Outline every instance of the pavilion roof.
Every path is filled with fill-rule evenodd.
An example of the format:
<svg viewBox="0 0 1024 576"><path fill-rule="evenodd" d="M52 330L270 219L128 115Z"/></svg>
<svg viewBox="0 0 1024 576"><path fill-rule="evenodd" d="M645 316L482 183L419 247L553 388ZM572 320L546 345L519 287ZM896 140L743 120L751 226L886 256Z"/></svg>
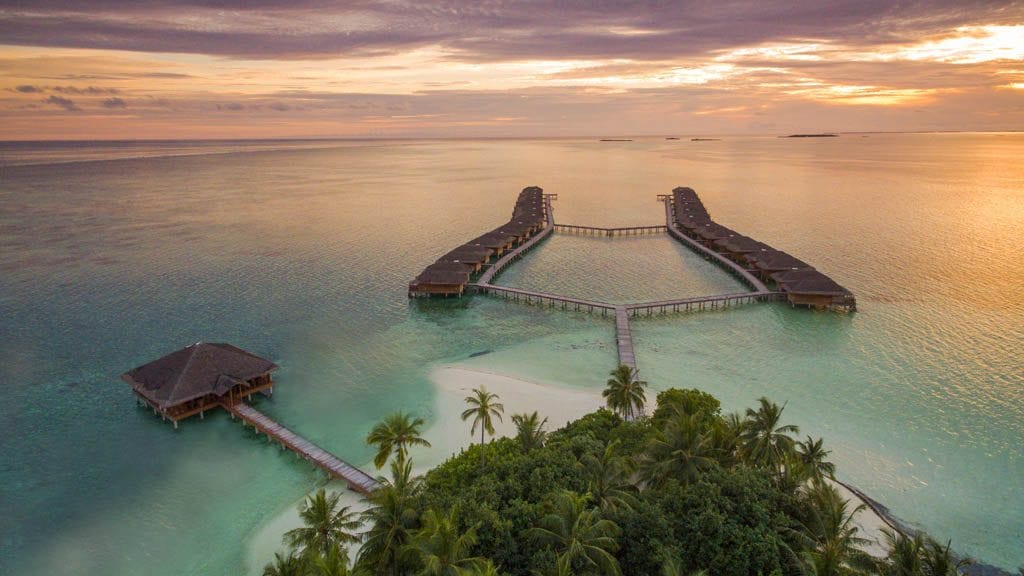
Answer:
<svg viewBox="0 0 1024 576"><path fill-rule="evenodd" d="M814 269L806 269L802 270L789 270L775 273L770 276L779 286L781 290L792 293L830 295L847 295L851 293L826 275Z"/></svg>
<svg viewBox="0 0 1024 576"><path fill-rule="evenodd" d="M226 343L207 343L199 342L129 371L122 375L122 379L129 383L136 391L162 408L177 405L209 394L222 395L235 385L268 373L279 368L273 362Z"/></svg>
<svg viewBox="0 0 1024 576"><path fill-rule="evenodd" d="M747 253L745 257L753 266L761 270L768 271L781 271L789 269L813 269L813 267L805 262L783 251L771 249L763 249Z"/></svg>

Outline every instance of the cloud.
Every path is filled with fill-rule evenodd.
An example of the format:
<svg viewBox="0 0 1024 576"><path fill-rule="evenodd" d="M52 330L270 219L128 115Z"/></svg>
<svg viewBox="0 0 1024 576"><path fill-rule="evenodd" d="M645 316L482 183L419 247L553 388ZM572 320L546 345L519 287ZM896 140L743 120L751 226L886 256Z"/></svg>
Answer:
<svg viewBox="0 0 1024 576"><path fill-rule="evenodd" d="M778 40L812 38L862 45L880 45L913 41L967 24L1020 23L1024 10L1020 3L988 0L942 0L895 3L888 0L803 0L771 3L757 0L650 2L639 3L614 0L593 0L586 2L534 2L458 0L419 2L408 0L299 1L275 0L221 2L153 0L142 2L98 0L85 12L78 3L66 0L36 0L29 5L0 11L0 35L6 44L208 54L246 58L325 58L357 54L390 54L425 46L439 46L461 60L495 61L540 58L554 59L609 58L650 59L702 54L715 50Z"/></svg>
<svg viewBox="0 0 1024 576"><path fill-rule="evenodd" d="M95 95L118 94L119 90L115 88L103 88L92 86L81 88L73 86L52 86L48 88L52 91L63 94L80 95Z"/></svg>
<svg viewBox="0 0 1024 576"><path fill-rule="evenodd" d="M70 99L54 95L50 95L44 102L60 107L67 111L81 111L81 109Z"/></svg>
<svg viewBox="0 0 1024 576"><path fill-rule="evenodd" d="M44 92L42 88L38 86L28 85L20 85L15 88L15 90L20 93L39 93Z"/></svg>
<svg viewBox="0 0 1024 576"><path fill-rule="evenodd" d="M102 104L104 107L109 109L124 108L127 106L126 102L122 99L118 97L111 97L103 100Z"/></svg>

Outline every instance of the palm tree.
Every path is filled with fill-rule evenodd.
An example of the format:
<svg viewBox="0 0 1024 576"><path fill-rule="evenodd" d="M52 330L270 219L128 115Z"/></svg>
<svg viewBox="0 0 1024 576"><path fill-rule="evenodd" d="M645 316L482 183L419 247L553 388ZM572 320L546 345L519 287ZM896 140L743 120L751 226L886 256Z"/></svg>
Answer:
<svg viewBox="0 0 1024 576"><path fill-rule="evenodd" d="M367 497L370 507L361 514L362 520L370 526L364 536L363 545L356 563L358 569L379 576L398 576L404 573L408 563L404 549L412 540L414 531L417 527L418 516L413 504L420 485L420 479L412 476L412 462L399 459L391 462L392 481L380 477L381 486Z"/></svg>
<svg viewBox="0 0 1024 576"><path fill-rule="evenodd" d="M628 365L621 365L609 373L612 378L608 379L606 389L601 393L607 402L607 406L626 420L632 420L643 414L646 399L644 389L646 382L635 379L633 370Z"/></svg>
<svg viewBox="0 0 1024 576"><path fill-rule="evenodd" d="M665 556L662 561L662 576L687 576L684 566L681 560L672 556ZM707 576L707 572L703 570L699 570L688 574L688 576Z"/></svg>
<svg viewBox="0 0 1024 576"><path fill-rule="evenodd" d="M279 553L275 553L274 561L266 565L263 571L263 576L305 576L305 567L302 558L297 555L293 552L289 552L287 555L283 556Z"/></svg>
<svg viewBox="0 0 1024 576"><path fill-rule="evenodd" d="M473 416L473 422L470 434L474 434L479 424L481 436L481 468L484 464L484 433L494 435L494 429L492 417L496 417L501 421L504 408L502 404L495 402L500 398L496 394L488 393L485 387L481 387L473 390L474 395L465 397L465 401L470 407L462 412L461 417L464 422Z"/></svg>
<svg viewBox="0 0 1024 576"><path fill-rule="evenodd" d="M431 508L423 516L423 525L408 548L418 555L423 566L418 576L460 576L470 569L481 568L484 564L484 558L468 556L470 551L477 541L475 528L471 528L464 533L459 534L457 516L454 509L445 514L441 514Z"/></svg>
<svg viewBox="0 0 1024 576"><path fill-rule="evenodd" d="M883 570L883 574L887 576L923 576L922 560L924 545L923 537L918 533L911 537L904 534L883 528L882 532L887 540L888 552Z"/></svg>
<svg viewBox="0 0 1024 576"><path fill-rule="evenodd" d="M539 420L537 410L530 414L517 414L512 416L512 420L517 428L517 439L525 452L535 448L543 447L547 437L547 433L544 429L548 419Z"/></svg>
<svg viewBox="0 0 1024 576"><path fill-rule="evenodd" d="M814 440L812 437L808 436L806 442L801 441L796 443L796 455L799 462L804 465L814 479L830 478L834 478L835 466L832 462L825 461L831 451L823 449L823 439Z"/></svg>
<svg viewBox="0 0 1024 576"><path fill-rule="evenodd" d="M350 572L348 564L349 560L347 552L340 545L335 545L325 554L317 554L308 560L309 566L308 576L349 576Z"/></svg>
<svg viewBox="0 0 1024 576"><path fill-rule="evenodd" d="M619 454L620 440L615 440L608 444L600 454L586 454L579 460L587 477L587 488L590 495L601 510L615 510L620 508L631 509L635 502L634 496L635 488L629 481L630 471L629 462L627 458Z"/></svg>
<svg viewBox="0 0 1024 576"><path fill-rule="evenodd" d="M858 529L854 524L854 516L866 507L862 504L850 510L848 501L842 498L838 491L832 486L820 481L814 481L806 490L803 497L807 518L802 524L802 539L805 545L804 560L809 572L815 576L845 576L862 573L872 565L872 559L858 547L869 542L857 535Z"/></svg>
<svg viewBox="0 0 1024 576"><path fill-rule="evenodd" d="M731 467L737 463L740 446L740 438L745 426L741 416L737 413L731 413L721 418L712 420L709 429L709 434L716 460L724 467Z"/></svg>
<svg viewBox="0 0 1024 576"><path fill-rule="evenodd" d="M308 496L299 509L304 526L284 533L284 541L294 549L299 550L304 556L325 555L333 548L345 544L357 542L359 538L354 533L361 525L347 506L339 506L340 493L333 492L328 495L322 487L312 496Z"/></svg>
<svg viewBox="0 0 1024 576"><path fill-rule="evenodd" d="M666 424L662 430L657 431L649 443L641 462L641 476L648 485L657 487L662 485L672 477L686 484L695 481L700 473L716 465L715 450L711 436L703 432L699 417L695 415L689 416L678 416Z"/></svg>
<svg viewBox="0 0 1024 576"><path fill-rule="evenodd" d="M945 547L936 541L929 538L924 549L923 560L924 573L928 576L957 576L961 573L961 569L965 568L973 563L970 558L966 558L958 560L952 555L951 548L951 541L947 541Z"/></svg>
<svg viewBox="0 0 1024 576"><path fill-rule="evenodd" d="M501 575L498 569L491 560L485 559L481 565L466 570L463 574L466 576L501 576Z"/></svg>
<svg viewBox="0 0 1024 576"><path fill-rule="evenodd" d="M799 433L799 428L794 425L779 425L784 407L771 402L765 396L759 399L760 406L757 411L748 408L746 412L747 417L741 437L742 443L742 451L748 462L777 471L779 470L787 455L794 451L795 441L788 435Z"/></svg>
<svg viewBox="0 0 1024 576"><path fill-rule="evenodd" d="M386 417L379 423L375 425L366 438L366 443L378 446L378 451L374 459L375 466L379 469L383 467L392 453L397 452L398 458L403 461L407 458L409 447L416 445L430 447L430 443L420 436L420 429L424 422L421 418L413 418L411 414L397 412Z"/></svg>
<svg viewBox="0 0 1024 576"><path fill-rule="evenodd" d="M600 517L599 511L595 508L588 508L588 498L569 491L563 491L557 497L555 503L555 512L545 516L539 521L539 526L528 530L526 534L543 544L550 545L557 555L556 571L560 574L571 574L574 566L583 564L585 573L596 573L607 575L619 576L621 572L617 560L612 554L618 547L616 540L621 531L614 522Z"/></svg>

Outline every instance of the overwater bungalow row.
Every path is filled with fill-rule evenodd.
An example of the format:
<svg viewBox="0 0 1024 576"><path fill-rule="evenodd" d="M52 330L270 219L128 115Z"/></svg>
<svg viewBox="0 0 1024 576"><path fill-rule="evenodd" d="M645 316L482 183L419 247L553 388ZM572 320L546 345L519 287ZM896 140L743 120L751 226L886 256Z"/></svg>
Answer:
<svg viewBox="0 0 1024 576"><path fill-rule="evenodd" d="M513 208L512 217L508 222L467 242L442 256L434 263L426 267L409 285L408 297L433 296L462 296L474 275L481 273L490 263L525 242L543 229L547 218L542 188L534 186L522 189Z"/></svg>
<svg viewBox="0 0 1024 576"><path fill-rule="evenodd" d="M826 275L800 259L713 221L693 188L679 187L673 190L673 218L677 226L684 234L742 266L750 272L764 281L773 283L778 290L786 294L791 305L827 309L855 310L856 304L853 294Z"/></svg>

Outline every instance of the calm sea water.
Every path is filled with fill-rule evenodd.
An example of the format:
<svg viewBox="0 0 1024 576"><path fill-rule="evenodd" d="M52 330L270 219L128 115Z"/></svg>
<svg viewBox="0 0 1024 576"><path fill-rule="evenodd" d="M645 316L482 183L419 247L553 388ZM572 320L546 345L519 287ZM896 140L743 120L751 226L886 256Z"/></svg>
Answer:
<svg viewBox="0 0 1024 576"><path fill-rule="evenodd" d="M605 226L661 224L664 212L654 196L681 184L696 188L716 220L810 261L856 293L860 310L853 316L796 311L781 305L758 305L722 312L638 319L633 325L640 369L653 388L700 387L720 396L728 409L744 409L762 395L787 404L786 416L808 433L825 436L843 477L885 504L900 518L988 562L1012 569L1024 561L1024 271L1024 134L849 135L833 139L731 138L716 142L646 140L606 143L585 140L244 143L0 144L0 453L0 574L237 574L249 571L244 546L263 523L322 482L324 477L218 414L175 431L135 405L120 373L194 341L228 341L280 363L275 397L260 407L341 456L363 463L372 455L361 441L375 420L399 408L433 416L429 367L487 350L473 365L541 381L600 388L616 360L610 319L517 305L485 297L409 303L407 281L445 250L506 220L518 190L534 183L559 194L555 215L561 222ZM557 235L499 278L500 282L620 303L735 290L733 280L663 236L609 240Z"/></svg>

